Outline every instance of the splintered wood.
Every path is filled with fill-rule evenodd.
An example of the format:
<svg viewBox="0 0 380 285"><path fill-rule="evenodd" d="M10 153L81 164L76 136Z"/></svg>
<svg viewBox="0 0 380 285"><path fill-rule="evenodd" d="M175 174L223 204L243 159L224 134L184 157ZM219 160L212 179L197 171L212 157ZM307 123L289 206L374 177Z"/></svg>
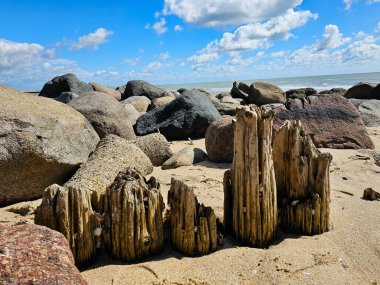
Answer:
<svg viewBox="0 0 380 285"><path fill-rule="evenodd" d="M182 182L173 178L172 177L170 190L168 194L168 202L170 209L170 217L171 239L172 245L178 250L188 256L198 256L207 254L207 253L216 251L217 241L217 232L216 217L212 208L199 204L192 188L189 187Z"/></svg>
<svg viewBox="0 0 380 285"><path fill-rule="evenodd" d="M314 145L310 137L306 136L300 122L292 121L286 123L278 132L275 136L273 143L273 154L278 195L280 203L280 224L282 229L287 232L311 235L319 234L329 230L329 217L330 211L329 207L330 195L329 169L332 156L328 153L321 153Z"/></svg>
<svg viewBox="0 0 380 285"><path fill-rule="evenodd" d="M105 211L103 236L106 246L109 250L114 258L126 261L135 261L154 254L162 250L164 243L163 225L162 214L164 206L163 199L159 190L160 186L153 176L148 182L139 172L132 168L128 168L125 172L120 172L112 185L107 189L107 193L105 199Z"/></svg>
<svg viewBox="0 0 380 285"><path fill-rule="evenodd" d="M81 265L89 262L96 256L96 247L93 232L96 227L95 216L91 204L91 196L90 192L82 189L78 189L70 187L66 188L55 184L46 189L44 193L41 205L36 209L35 218L35 224L43 225L57 231L61 232L65 237L69 244L77 265Z"/></svg>
<svg viewBox="0 0 380 285"><path fill-rule="evenodd" d="M245 106L238 109L236 121L233 122L234 132L234 157L231 170L226 172L224 178L224 189L225 193L224 212L224 222L225 228L232 236L246 245L257 247L266 247L271 240L275 237L278 225L277 194L275 176L272 157L272 130L273 116L272 112L252 106Z"/></svg>

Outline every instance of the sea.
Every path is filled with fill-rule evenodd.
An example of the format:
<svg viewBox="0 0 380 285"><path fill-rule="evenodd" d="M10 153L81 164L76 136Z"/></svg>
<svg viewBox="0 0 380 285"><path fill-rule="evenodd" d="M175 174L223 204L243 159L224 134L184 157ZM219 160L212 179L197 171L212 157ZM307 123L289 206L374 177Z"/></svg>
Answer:
<svg viewBox="0 0 380 285"><path fill-rule="evenodd" d="M298 88L311 87L315 89L319 92L323 90L329 90L336 87L348 89L356 84L360 82L367 82L376 84L380 84L380 72L373 72L371 73L338 74L332 75L306 76L302 77L275 78L243 80L235 80L238 81L244 82L249 85L256 81L264 81L278 86L285 91ZM230 91L234 81L221 81L219 82L210 82L190 83L176 84L160 85L160 87L173 91L183 88L190 89L196 88L203 89L214 95L224 91Z"/></svg>

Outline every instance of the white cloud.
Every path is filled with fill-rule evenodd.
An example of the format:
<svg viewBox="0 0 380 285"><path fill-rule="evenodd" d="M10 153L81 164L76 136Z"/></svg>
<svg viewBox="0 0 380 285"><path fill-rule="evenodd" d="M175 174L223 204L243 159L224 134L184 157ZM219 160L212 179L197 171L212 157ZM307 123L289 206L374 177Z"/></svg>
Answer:
<svg viewBox="0 0 380 285"><path fill-rule="evenodd" d="M349 10L351 7L354 1L355 0L345 0L343 1L345 6L345 10Z"/></svg>
<svg viewBox="0 0 380 285"><path fill-rule="evenodd" d="M35 62L41 60L44 56L45 48L39 44L33 43L21 43L9 41L4 39L0 39L0 69L13 67L18 66L27 65L30 63Z"/></svg>
<svg viewBox="0 0 380 285"><path fill-rule="evenodd" d="M70 50L76 50L85 48L90 49L96 50L100 44L102 44L108 42L108 37L112 35L113 35L113 31L107 30L104 28L98 28L96 31L87 35L82 36L78 38L77 42L71 45Z"/></svg>
<svg viewBox="0 0 380 285"><path fill-rule="evenodd" d="M231 24L240 24L252 22L257 22L281 15L289 9L297 6L301 4L303 0L221 0L217 1L195 0L165 0L163 12L164 15L173 14L179 17L189 23L204 26L210 26L212 27Z"/></svg>
<svg viewBox="0 0 380 285"><path fill-rule="evenodd" d="M180 32L183 30L182 26L178 25L175 25L174 30Z"/></svg>
<svg viewBox="0 0 380 285"><path fill-rule="evenodd" d="M131 66L135 66L140 62L141 58L141 56L139 56L135 58L128 58L124 59L124 63L125 63Z"/></svg>
<svg viewBox="0 0 380 285"><path fill-rule="evenodd" d="M275 18L273 18L263 23L253 23L241 26L236 29L234 33L224 33L222 39L210 43L205 50L212 51L223 51L244 50L265 49L271 46L270 40L287 40L291 35L290 31L306 24L309 19L315 19L319 16L308 11L295 11L290 8L285 14Z"/></svg>
<svg viewBox="0 0 380 285"><path fill-rule="evenodd" d="M215 61L219 59L219 54L216 52L213 52L209 53L204 53L197 55L193 55L187 59L189 60L187 61L191 61L196 63L199 64Z"/></svg>
<svg viewBox="0 0 380 285"><path fill-rule="evenodd" d="M161 53L159 57L161 58L159 59L166 61L164 60L168 60L170 57L170 56L168 52L163 52L165 53Z"/></svg>
<svg viewBox="0 0 380 285"><path fill-rule="evenodd" d="M380 22L379 20L377 27L375 28L375 32L380 35Z"/></svg>
<svg viewBox="0 0 380 285"><path fill-rule="evenodd" d="M317 43L318 47L318 51L319 50L331 49L339 47L347 43L352 39L348 38L346 38L340 33L339 28L335 25L330 25L332 24L325 26L325 31L323 35L323 39L321 40Z"/></svg>
<svg viewBox="0 0 380 285"><path fill-rule="evenodd" d="M276 52L272 52L271 54L271 57L277 58L278 57L284 57L286 53L284 52L286 51L280 51Z"/></svg>
<svg viewBox="0 0 380 285"><path fill-rule="evenodd" d="M156 33L160 35L165 33L166 32L167 32L166 22L165 18L161 18L160 21L159 21L154 24L153 23L152 29L155 30Z"/></svg>
<svg viewBox="0 0 380 285"><path fill-rule="evenodd" d="M156 71L162 67L162 63L159 61L152 61L154 62L150 62L144 69L144 72L151 73L155 72Z"/></svg>

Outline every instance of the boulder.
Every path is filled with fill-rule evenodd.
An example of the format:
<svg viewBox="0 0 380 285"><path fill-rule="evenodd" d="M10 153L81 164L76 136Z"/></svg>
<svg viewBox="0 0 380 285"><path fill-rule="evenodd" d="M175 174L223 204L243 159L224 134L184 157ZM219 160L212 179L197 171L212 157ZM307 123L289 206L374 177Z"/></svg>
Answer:
<svg viewBox="0 0 380 285"><path fill-rule="evenodd" d="M1 251L0 260L0 284L74 284L83 285L87 284L74 264L74 259L67 241L61 233L42 226L32 225L23 225L8 227L0 225L0 247Z"/></svg>
<svg viewBox="0 0 380 285"><path fill-rule="evenodd" d="M54 98L56 101L67 104L69 102L73 99L77 98L78 97L80 96L76 94L71 92L62 92L58 97Z"/></svg>
<svg viewBox="0 0 380 285"><path fill-rule="evenodd" d="M86 92L93 91L93 89L91 85L81 81L72 73L69 73L64 75L56 77L46 83L45 84L39 94L41 96L51 98L55 98L59 96L63 92L71 92L76 94L81 95Z"/></svg>
<svg viewBox="0 0 380 285"><path fill-rule="evenodd" d="M368 127L373 127L380 126L380 100L370 100L354 99L350 99L350 100L360 113L365 125Z"/></svg>
<svg viewBox="0 0 380 285"><path fill-rule="evenodd" d="M371 96L374 99L380 100L380 84L378 84L373 90Z"/></svg>
<svg viewBox="0 0 380 285"><path fill-rule="evenodd" d="M310 135L316 147L320 148L355 149L368 148L373 149L374 145L369 136L359 112L349 100L341 96L320 95L318 96L307 96L304 100L296 99L288 99L285 105L275 109L274 125L273 125L275 133L283 125L286 120L300 120L307 135Z"/></svg>
<svg viewBox="0 0 380 285"><path fill-rule="evenodd" d="M153 110L157 108L165 105L169 103L175 99L177 97L171 96L167 96L163 97L154 99L151 101L150 110Z"/></svg>
<svg viewBox="0 0 380 285"><path fill-rule="evenodd" d="M128 82L126 86L125 91L122 95L122 100L126 99L133 96L144 96L152 100L156 98L164 97L167 96L171 96L170 92L164 89L156 87L145 81L141 80L133 80Z"/></svg>
<svg viewBox="0 0 380 285"><path fill-rule="evenodd" d="M225 116L217 120L212 123L207 130L205 138L205 144L209 160L215 162L221 163L224 162L231 163L233 159L234 149L234 143L233 139L234 137L233 124L232 126L233 117L229 116Z"/></svg>
<svg viewBox="0 0 380 285"><path fill-rule="evenodd" d="M318 93L324 95L322 94L338 95L344 96L344 95L347 91L346 89L342 88L333 88L329 90L324 90Z"/></svg>
<svg viewBox="0 0 380 285"><path fill-rule="evenodd" d="M137 111L142 112L147 112L151 104L151 100L146 97L142 96L132 96L122 101L122 104L130 104L134 106Z"/></svg>
<svg viewBox="0 0 380 285"><path fill-rule="evenodd" d="M349 99L353 98L358 99L380 99L380 97L374 97L373 90L375 89L375 85L370 83L362 82L360 82L354 86L347 90L347 91L344 95L344 97Z"/></svg>
<svg viewBox="0 0 380 285"><path fill-rule="evenodd" d="M317 91L313 88L301 88L297 89L292 89L285 92L286 96L286 98L299 99L301 99L311 95L316 95L317 93Z"/></svg>
<svg viewBox="0 0 380 285"><path fill-rule="evenodd" d="M380 200L380 193L371 188L366 188L363 192L363 196L362 198L369 201L373 201Z"/></svg>
<svg viewBox="0 0 380 285"><path fill-rule="evenodd" d="M183 139L204 137L208 127L211 123L220 117L219 113L207 96L197 91L188 90L168 104L151 111L143 115L137 120L136 127L136 131L138 135L145 135L159 131L161 133L169 140L179 140Z"/></svg>
<svg viewBox="0 0 380 285"><path fill-rule="evenodd" d="M173 154L170 148L170 144L163 135L158 133L153 133L155 134L150 134L142 137L138 137L130 142L134 144L140 148L149 158L153 165L154 166L160 166L166 161L171 158Z"/></svg>
<svg viewBox="0 0 380 285"><path fill-rule="evenodd" d="M129 121L130 121L132 125L136 125L135 124L137 120L141 115L141 113L137 111L133 105L129 104L123 104L123 106L127 113Z"/></svg>
<svg viewBox="0 0 380 285"><path fill-rule="evenodd" d="M254 104L258 106L261 106L266 104L279 103L285 103L285 94L282 89L274 85L264 82L256 82L252 83L249 89L249 93L247 99L246 97L245 101L250 104Z"/></svg>
<svg viewBox="0 0 380 285"><path fill-rule="evenodd" d="M125 92L126 87L126 83L125 85L119 86L114 90L118 91L121 95Z"/></svg>
<svg viewBox="0 0 380 285"><path fill-rule="evenodd" d="M244 99L248 98L248 95L250 91L250 87L246 84L242 82L237 82L236 80L233 84L233 86L230 93L233 98L239 98Z"/></svg>
<svg viewBox="0 0 380 285"><path fill-rule="evenodd" d="M121 93L117 90L113 89L109 87L107 87L95 82L91 82L93 83L89 83L93 88L94 91L98 91L101 92L106 93L113 96L114 97L119 101L121 100Z"/></svg>
<svg viewBox="0 0 380 285"><path fill-rule="evenodd" d="M220 100L223 98L228 97L232 98L230 97L232 97L230 92L222 92L218 94L215 96L215 97Z"/></svg>
<svg viewBox="0 0 380 285"><path fill-rule="evenodd" d="M97 145L99 138L93 128L83 115L68 106L49 99L37 96L30 96L5 86L0 86L0 191L0 205L29 200L41 197L45 188L54 183L64 183L88 157Z"/></svg>
<svg viewBox="0 0 380 285"><path fill-rule="evenodd" d="M234 116L236 113L236 108L241 105L240 104L238 101L231 101L233 100L235 100L235 99L231 97L230 99L232 100L223 102L221 101L224 99L220 100L215 97L211 95L208 95L208 97L212 103L221 115L229 115Z"/></svg>
<svg viewBox="0 0 380 285"><path fill-rule="evenodd" d="M89 158L79 169L68 182L64 184L65 188L81 189L91 191L92 195L92 205L94 209L101 208L100 203L101 197L105 192L107 187L111 185L119 172L129 167L134 167L145 176L153 172L153 166L150 160L142 150L134 144L120 137L113 135L109 135L102 139L101 139L95 151Z"/></svg>
<svg viewBox="0 0 380 285"><path fill-rule="evenodd" d="M202 150L198 148L188 147L187 147L183 149L174 154L171 158L164 163L161 168L164 170L177 168L183 166L189 166L202 161L207 160L207 154Z"/></svg>
<svg viewBox="0 0 380 285"><path fill-rule="evenodd" d="M123 107L112 95L100 92L92 91L70 101L68 105L83 114L92 125L100 138L102 138L109 134L114 134L126 139L133 139L135 136L132 125L129 119L127 111Z"/></svg>

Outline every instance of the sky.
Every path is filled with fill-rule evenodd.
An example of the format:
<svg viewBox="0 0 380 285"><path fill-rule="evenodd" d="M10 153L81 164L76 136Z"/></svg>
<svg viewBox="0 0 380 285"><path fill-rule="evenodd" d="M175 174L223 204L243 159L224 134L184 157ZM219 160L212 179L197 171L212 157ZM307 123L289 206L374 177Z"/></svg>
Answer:
<svg viewBox="0 0 380 285"><path fill-rule="evenodd" d="M47 0L0 0L0 84L24 90L39 90L45 82L56 76L72 72L85 82L96 82L110 86L120 86L133 79L143 79L156 84L170 84L221 81L348 73L380 72L380 0L177 0L101 1L67 0L63 1Z"/></svg>

